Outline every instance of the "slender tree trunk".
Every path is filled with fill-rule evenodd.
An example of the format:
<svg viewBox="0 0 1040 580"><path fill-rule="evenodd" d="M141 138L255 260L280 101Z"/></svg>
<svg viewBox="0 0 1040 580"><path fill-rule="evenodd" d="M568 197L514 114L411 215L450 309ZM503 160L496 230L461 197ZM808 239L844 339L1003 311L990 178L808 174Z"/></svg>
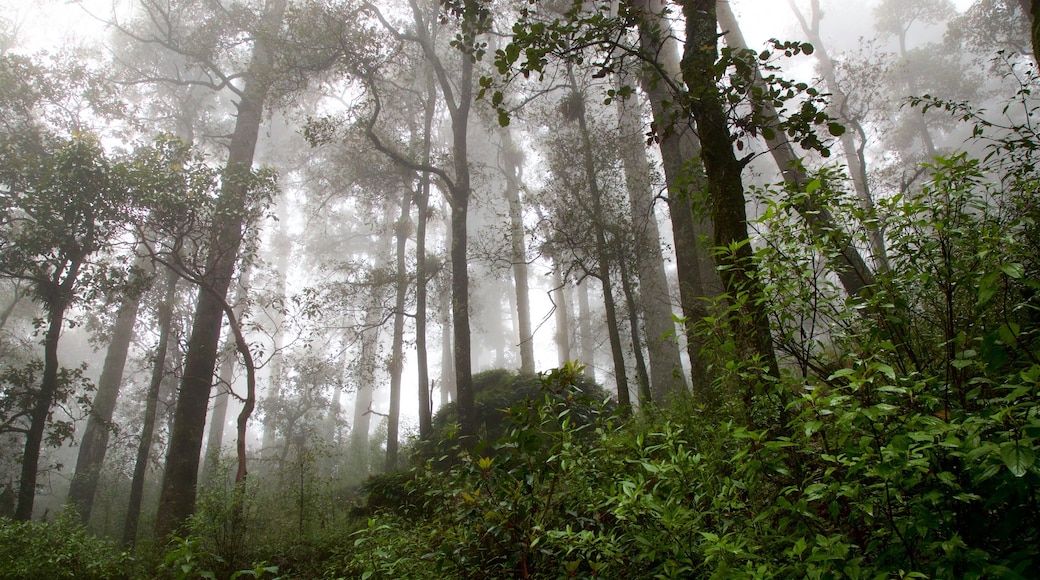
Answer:
<svg viewBox="0 0 1040 580"><path fill-rule="evenodd" d="M558 261L550 256L552 263L552 276L553 284L552 297L554 304L554 310L556 326L555 340L558 354L558 364L561 366L571 361L570 326L570 307L566 295L566 285L563 279Z"/></svg>
<svg viewBox="0 0 1040 580"><path fill-rule="evenodd" d="M643 131L638 97L634 96L628 101L618 99L619 131L623 145L621 149L635 237L637 276L639 283L639 290L635 301L643 314L646 340L650 366L650 384L653 400L664 405L671 396L684 390L679 350L674 335L676 331L671 305L671 301L654 204L650 167L642 137Z"/></svg>
<svg viewBox="0 0 1040 580"><path fill-rule="evenodd" d="M74 507L81 520L85 523L90 520L96 490L106 454L112 420L123 378L123 374L143 292L138 292L131 296L126 296L118 310L111 331L111 338L91 409L80 445L75 470L67 498L67 503ZM146 261L140 258L135 261L134 269L140 271L147 267Z"/></svg>
<svg viewBox="0 0 1040 580"><path fill-rule="evenodd" d="M882 226L878 218L872 194L870 190L866 166L864 141L857 145L853 131L846 131L838 138L846 159L854 188L862 210L867 217L868 234L876 268L880 271L888 270L887 252ZM814 54L820 66L820 71L828 90L833 96L833 104L839 120L848 128L853 129L865 142L865 132L860 121L849 116L847 104L848 97L838 81L834 63L827 50L820 33L820 22L822 15L818 0L812 0L810 20L807 20L793 0L787 0L790 6L800 24L801 28L815 48ZM720 22L724 17L734 19L728 1L719 3ZM745 44L737 26L732 26L735 41ZM731 26L724 22L723 28ZM727 36L727 43L731 42Z"/></svg>
<svg viewBox="0 0 1040 580"><path fill-rule="evenodd" d="M246 225L244 209L247 205L249 176L259 134L273 55L266 35L261 34L254 43L251 62L244 78L244 86L237 107L237 117L229 148L229 157L224 172L218 206L221 219L217 222L208 250L208 259L202 283L208 287L200 290L188 346L163 480L157 520L157 535L164 539L176 532L194 511L201 448L210 392L215 368L224 304ZM286 8L286 0L271 0L263 17L265 30L272 33L280 24Z"/></svg>
<svg viewBox="0 0 1040 580"><path fill-rule="evenodd" d="M372 408L379 355L379 341L381 313L381 301L376 288L372 290L361 333L361 350L358 357L358 382L356 392L350 443L353 457L363 460L366 471L370 462L369 451L369 436L371 428Z"/></svg>
<svg viewBox="0 0 1040 580"><path fill-rule="evenodd" d="M292 242L288 233L288 201L283 197L278 205L279 213L278 227L273 242L275 253L274 262L275 294L286 299L286 279L292 247ZM275 329L272 341L272 351L268 361L269 369L267 383L266 399L273 403L279 402L281 385L284 377L284 358L282 352L284 345L284 314L280 308L274 307L269 315ZM262 425L263 434L261 440L260 457L265 459L270 456L277 445L275 439L276 429L272 420L273 413L265 413Z"/></svg>
<svg viewBox="0 0 1040 580"><path fill-rule="evenodd" d="M1040 66L1040 0L1019 0L1025 15L1030 22L1031 39L1031 43L1033 51L1033 60Z"/></svg>
<svg viewBox="0 0 1040 580"><path fill-rule="evenodd" d="M210 414L209 430L202 473L202 482L207 482L213 475L218 463L226 428L228 404L233 383L236 358L236 344L233 336L227 336L223 350L226 356L221 362L218 374L218 392L214 400L213 410ZM245 311L251 278L252 266L247 264L243 269L238 282L234 304L235 319L240 320Z"/></svg>
<svg viewBox="0 0 1040 580"><path fill-rule="evenodd" d="M396 247L396 277L395 300L391 358L389 366L390 376L390 397L388 415L387 440L385 464L385 471L390 472L396 470L398 461L398 436L400 417L403 358L404 311L409 279L407 271L407 262L406 245L412 226L410 218L410 205L411 191L406 191L401 199L399 217L395 225Z"/></svg>
<svg viewBox="0 0 1040 580"><path fill-rule="evenodd" d="M568 62L568 71L571 89L576 100L580 99L579 113L577 118L582 146L582 156L586 178L588 183L592 212L591 220L596 243L597 261L597 276L602 284L608 336L610 343L617 389L619 406L625 413L631 407L631 403L623 350L613 295L611 268L609 250L605 230L605 217L602 205L602 194L599 187L591 139L585 113L584 99L579 90L572 66Z"/></svg>
<svg viewBox="0 0 1040 580"><path fill-rule="evenodd" d="M595 380L596 356L595 358L596 342L592 334L591 310L587 280L582 280L576 287L578 307L579 357L585 368L585 375Z"/></svg>
<svg viewBox="0 0 1040 580"><path fill-rule="evenodd" d="M416 342L419 436L421 440L428 440L433 436L431 389L429 374L427 332L427 315L428 281L426 251L427 224L429 217L429 208L431 177L429 171L423 171L420 178L420 185L417 198L416 257ZM433 121L436 109L436 87L432 69L427 65L425 69L425 98L423 136L423 152L422 163L428 166L431 162L432 136Z"/></svg>
<svg viewBox="0 0 1040 580"><path fill-rule="evenodd" d="M650 380L639 332L639 316L635 296L635 291L632 285L625 257L621 256L619 260L620 276L628 313L631 343L636 365L638 385L637 390L641 407L646 408L654 402L650 386Z"/></svg>
<svg viewBox="0 0 1040 580"><path fill-rule="evenodd" d="M771 137L766 138L767 145L786 182L796 192L794 207L820 241L833 239L838 251L838 263L832 265L849 296L862 296L875 282L873 272L859 253L850 236L844 233L828 208L824 207L810 195L801 195L808 181L802 161L783 130L774 127ZM748 48L727 0L717 2L719 22L722 26L729 46L742 50ZM770 100L766 99L752 105L760 108L766 119L778 119L778 113ZM756 69L753 73L755 85L764 88L765 83Z"/></svg>
<svg viewBox="0 0 1040 580"><path fill-rule="evenodd" d="M158 320L159 338L155 351L152 372L146 398L141 437L139 442L129 497L126 520L123 532L123 544L131 548L136 541L146 476L155 428L160 390L166 371L166 358L170 349L173 306L176 294L176 286L179 280L178 275L171 270L166 273L165 293L159 308Z"/></svg>
<svg viewBox="0 0 1040 580"><path fill-rule="evenodd" d="M440 295L440 315L439 324L441 328L441 372L440 401L442 406L455 400L455 377L453 353L454 351L450 317L450 293L442 291Z"/></svg>
<svg viewBox="0 0 1040 580"><path fill-rule="evenodd" d="M59 387L59 377L58 344L68 299L56 297L47 306L47 328L44 341L44 367L39 391L35 398L30 414L30 426L27 432L22 462L17 506L15 512L15 520L28 521L32 519L39 462L47 421Z"/></svg>
<svg viewBox="0 0 1040 580"><path fill-rule="evenodd" d="M44 339L44 364L39 391L35 398L29 415L30 419L22 461L17 505L15 512L15 520L28 521L32 519L40 457L48 419L59 389L59 369L58 346L65 313L73 298L78 275L86 253L68 257L63 268L58 268L52 275L47 289L48 299L45 303L47 326Z"/></svg>
<svg viewBox="0 0 1040 580"><path fill-rule="evenodd" d="M735 156L725 110L715 78L714 68L717 57L718 23L714 0L681 0L686 23L686 47L682 61L683 78L690 92L690 107L697 125L702 147L701 156L707 177L715 231L715 245L720 249L716 255L716 264L729 297L738 303L738 311L730 319L737 334L735 338L740 359L755 362L764 374L779 378L779 369L773 346L762 290L758 280L747 227L746 204L741 176L744 166ZM749 384L745 394L745 401L749 409L753 396L765 387L768 379L760 375Z"/></svg>
<svg viewBox="0 0 1040 580"><path fill-rule="evenodd" d="M519 194L521 182L522 157L520 152L513 143L511 130L507 127L499 129L502 140L502 151L500 155L500 163L506 179L504 194L509 209L510 225L510 244L513 273L517 319L519 330L519 343L521 363L521 372L531 374L535 373L534 347L530 306L528 271L521 201Z"/></svg>

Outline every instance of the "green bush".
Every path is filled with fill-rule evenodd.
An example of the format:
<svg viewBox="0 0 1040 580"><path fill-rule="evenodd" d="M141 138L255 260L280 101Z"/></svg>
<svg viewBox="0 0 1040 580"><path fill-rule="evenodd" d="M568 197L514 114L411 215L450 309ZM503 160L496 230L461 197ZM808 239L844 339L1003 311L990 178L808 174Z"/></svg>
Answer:
<svg viewBox="0 0 1040 580"><path fill-rule="evenodd" d="M71 578L82 579L110 579L131 577L133 561L127 553L122 551L113 543L91 535L73 514L63 513L51 522L26 522L0 518L0 576L11 579Z"/></svg>

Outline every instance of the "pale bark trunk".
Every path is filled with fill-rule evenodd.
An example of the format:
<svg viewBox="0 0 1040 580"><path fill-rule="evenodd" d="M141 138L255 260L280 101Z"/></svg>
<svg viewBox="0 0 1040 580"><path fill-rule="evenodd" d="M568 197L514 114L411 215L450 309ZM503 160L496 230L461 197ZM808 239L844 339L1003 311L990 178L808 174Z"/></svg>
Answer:
<svg viewBox="0 0 1040 580"><path fill-rule="evenodd" d="M704 298L716 298L721 291L721 282L702 246L701 237L711 241L714 234L709 219L702 217L706 212L694 208L693 200L699 198L706 187L702 169L692 165L700 156L700 145L687 115L677 103L676 92L680 90L682 79L679 57L679 46L666 13L667 3L663 0L629 0L631 6L640 12L639 27L640 49L655 60L660 68L656 73L647 71L641 77L641 83L650 101L658 132L662 164L668 188L668 203L675 249L680 301L685 319L685 331L687 339L687 353L691 367L691 386L695 396L708 396L712 380L701 354L704 343L697 329L709 315Z"/></svg>
<svg viewBox="0 0 1040 580"><path fill-rule="evenodd" d="M619 133L623 144L621 149L635 237L637 276L640 284L636 302L644 317L645 336L650 364L650 384L653 400L664 405L669 398L685 389L678 346L674 336L676 332L657 219L655 213L650 166L642 137L643 129L638 98L634 95L629 102L618 99Z"/></svg>
<svg viewBox="0 0 1040 580"><path fill-rule="evenodd" d="M395 304L393 319L391 358L389 363L390 381L390 398L389 402L385 470L388 472L396 470L398 461L398 436L400 417L402 372L403 368L403 356L404 313L408 282L406 244L411 230L410 209L411 191L405 191L400 203L400 213L395 226L396 277Z"/></svg>
<svg viewBox="0 0 1040 580"><path fill-rule="evenodd" d="M504 196L508 205L510 221L510 244L513 273L521 365L521 373L534 374L535 370L534 349L530 305L528 270L521 201L519 194L522 178L521 174L522 162L521 153L513 143L511 130L507 127L500 130L502 141L502 152L500 159L506 182Z"/></svg>
<svg viewBox="0 0 1040 580"><path fill-rule="evenodd" d="M587 280L582 280L576 288L578 307L579 329L579 357L585 368L585 375L595 380L596 358L595 354L596 342L592 332L591 310Z"/></svg>
<svg viewBox="0 0 1040 580"><path fill-rule="evenodd" d="M550 256L552 263L552 276L553 284L552 297L554 304L554 311L556 327L555 340L557 346L558 364L562 366L571 361L571 346L570 337L571 329L569 303L566 296L566 286L561 273L558 261Z"/></svg>
<svg viewBox="0 0 1040 580"><path fill-rule="evenodd" d="M631 406L631 401L623 350L613 294L610 254L605 231L605 217L602 205L602 194L600 190L593 154L591 138L585 114L584 96L580 92L570 63L567 64L571 89L575 99L580 100L579 112L577 119L581 142L583 166L590 194L592 228L595 237L597 266L596 275L602 285L608 337L611 349L619 406L624 414Z"/></svg>
<svg viewBox="0 0 1040 580"><path fill-rule="evenodd" d="M133 335L142 296L142 292L126 297L117 312L111 331L111 337L92 405L77 456L76 467L67 497L67 503L74 507L81 520L86 523L90 520L95 494L106 455L112 420L122 382L124 369ZM149 266L145 260L138 257L133 266L135 271L142 271Z"/></svg>

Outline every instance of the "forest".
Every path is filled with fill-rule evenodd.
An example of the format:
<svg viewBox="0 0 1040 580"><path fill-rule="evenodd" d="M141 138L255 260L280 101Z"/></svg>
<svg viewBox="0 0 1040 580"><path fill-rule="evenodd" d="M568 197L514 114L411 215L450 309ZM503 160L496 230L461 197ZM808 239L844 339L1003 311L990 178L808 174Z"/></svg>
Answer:
<svg viewBox="0 0 1040 580"><path fill-rule="evenodd" d="M0 578L173 578L423 578L1040 578L1040 0L0 0Z"/></svg>

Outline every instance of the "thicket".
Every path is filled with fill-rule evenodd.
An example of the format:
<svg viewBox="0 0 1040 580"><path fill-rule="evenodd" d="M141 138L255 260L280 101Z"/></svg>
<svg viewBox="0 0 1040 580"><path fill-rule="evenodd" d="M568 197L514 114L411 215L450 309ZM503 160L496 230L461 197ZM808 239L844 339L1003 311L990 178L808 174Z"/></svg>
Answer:
<svg viewBox="0 0 1040 580"><path fill-rule="evenodd" d="M916 105L945 108L972 125L982 158L959 154L937 159L923 168L929 176L923 188L898 192L881 201L875 215L865 214L833 169L819 172L803 191L763 192L769 206L757 226L765 243L755 254L784 363L784 375L745 398L754 363L725 357L733 351L726 316L710 318L703 329L713 361L713 396L691 396L666 410L648 409L629 422L602 411L595 421L576 422L566 396L512 406L508 431L481 454L458 450L459 460L447 468L429 462L401 480L400 502L371 517L339 559L328 562L330 577L395 578L548 578L571 577L653 578L1029 578L1040 565L1040 468L1035 464L1040 426L1040 232L1035 159L1040 139L1027 121L998 127L965 105L924 98ZM883 218L890 260L869 293L849 299L825 272L839 237L852 235L862 247ZM846 230L823 235L802 225L793 209L800 195L827 202L845 217ZM553 393L577 378L578 370L570 366L542 376ZM730 314L740 311L731 295L715 309ZM1018 102L1027 115L1034 115L1027 87Z"/></svg>
<svg viewBox="0 0 1040 580"><path fill-rule="evenodd" d="M960 153L930 162L924 187L892 193L867 215L833 168L817 172L802 191L762 191L766 211L756 224L762 243L755 256L774 332L784 363L782 375L748 392L755 362L735 360L729 321L741 296L726 296L701 328L713 377L712 394L694 393L665 409L646 408L626 420L596 402L578 366L568 365L533 378L489 374L497 383L537 386L539 392L510 405L500 390L486 391L483 445L455 441L447 413L439 424L441 443L419 452L412 470L381 478L367 489L386 500L364 506L320 483L336 481L334 473L299 484L299 496L247 487L203 496L188 535L167 548L158 569L141 565L64 518L48 525L0 521L0 568L9 577L228 577L261 576L348 578L1032 578L1040 564L1040 468L1035 461L1040 430L1040 209L1036 163L1040 138L1027 121L1000 127L962 104L923 99L917 105L944 108L971 124L982 150L977 157ZM848 298L826 270L845 235L861 246L883 220L889 265L865 294ZM811 231L793 210L799 196L812 196L844 217L842 232ZM300 497L299 520L269 514L287 506L271 497ZM1036 118L1027 87L1018 101L1025 119Z"/></svg>

